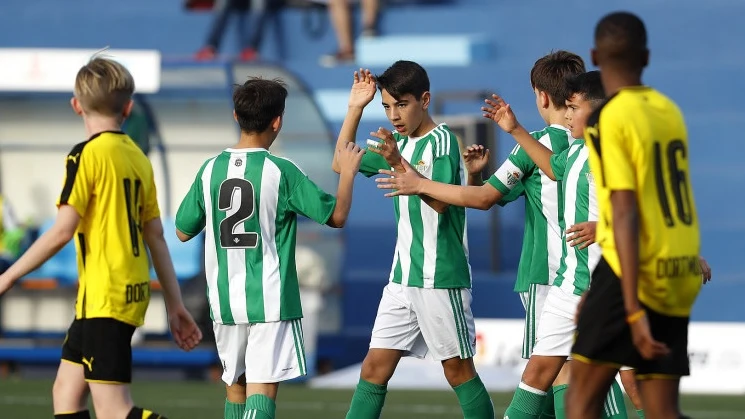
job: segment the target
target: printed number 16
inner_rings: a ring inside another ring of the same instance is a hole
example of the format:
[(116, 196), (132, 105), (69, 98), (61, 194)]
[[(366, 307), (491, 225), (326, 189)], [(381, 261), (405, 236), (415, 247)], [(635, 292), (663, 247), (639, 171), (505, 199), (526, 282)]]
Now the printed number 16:
[[(660, 142), (655, 142), (654, 147), (654, 156), (655, 174), (659, 200), (665, 222), (668, 227), (673, 227), (675, 223), (670, 205), (668, 194), (668, 187), (672, 189), (673, 196), (675, 201), (677, 217), (679, 221), (686, 225), (691, 225), (693, 220), (690, 189), (688, 183), (688, 178), (687, 171), (679, 168), (678, 159), (684, 159), (688, 156), (685, 144), (680, 140), (673, 140), (667, 144), (664, 155), (662, 149)], [(668, 177), (667, 181), (670, 185), (666, 185), (665, 170), (667, 170)]]

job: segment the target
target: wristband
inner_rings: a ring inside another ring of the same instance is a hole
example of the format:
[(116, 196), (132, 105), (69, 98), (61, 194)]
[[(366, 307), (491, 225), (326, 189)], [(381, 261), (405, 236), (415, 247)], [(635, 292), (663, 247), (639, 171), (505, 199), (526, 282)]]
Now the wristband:
[(636, 312), (632, 314), (627, 316), (626, 320), (628, 324), (632, 324), (636, 322), (646, 315), (645, 309), (641, 309)]

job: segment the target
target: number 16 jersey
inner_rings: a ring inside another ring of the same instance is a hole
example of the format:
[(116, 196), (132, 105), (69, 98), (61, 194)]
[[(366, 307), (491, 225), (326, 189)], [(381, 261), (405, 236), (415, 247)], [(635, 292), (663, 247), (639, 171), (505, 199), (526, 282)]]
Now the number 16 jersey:
[(599, 222), (597, 228), (597, 239), (605, 259), (618, 277), (622, 276), (620, 262), (615, 243), (611, 195), (612, 191), (634, 191), (637, 200), (639, 239), (638, 297), (641, 302), (657, 312), (670, 316), (688, 317), (702, 283), (699, 261), (699, 230), (689, 172), (689, 158), (687, 132), (682, 114), (674, 102), (654, 89), (644, 86), (622, 88), (590, 116), (585, 134), (590, 151), (590, 166), (595, 178), (599, 210)]
[(75, 145), (66, 158), (66, 174), (62, 191), (57, 202), (57, 206), (68, 205), (74, 208), (81, 218), (74, 239), (76, 243), (79, 284), (76, 306), (76, 318), (111, 318), (136, 326), (142, 325), (149, 301), (149, 270), (148, 258), (142, 236), (143, 223), (160, 216), (151, 163), (137, 145), (123, 132), (106, 131), (92, 136), (89, 140)]
[(190, 236), (195, 236), (205, 228), (205, 268), (211, 317), (217, 323), (227, 325), (272, 322), (302, 318), (302, 312), (295, 260), (297, 213), (324, 225), (333, 213), (336, 203), (335, 197), (321, 190), (292, 161), (272, 155), (266, 149), (227, 149), (204, 164), (178, 210), (176, 218), (176, 229)]

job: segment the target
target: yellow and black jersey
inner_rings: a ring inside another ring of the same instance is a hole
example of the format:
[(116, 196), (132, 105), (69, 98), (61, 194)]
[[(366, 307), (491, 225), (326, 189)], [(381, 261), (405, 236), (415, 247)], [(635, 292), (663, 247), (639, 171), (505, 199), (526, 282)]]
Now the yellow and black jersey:
[(151, 163), (137, 145), (124, 133), (107, 131), (95, 135), (87, 141), (77, 144), (67, 156), (65, 181), (57, 205), (71, 205), (82, 218), (75, 236), (79, 277), (79, 287), (76, 305), (76, 318), (112, 318), (136, 326), (142, 325), (149, 300), (149, 270), (148, 257), (142, 236), (143, 223), (160, 216)]
[(700, 247), (698, 222), (689, 174), (689, 158), (687, 131), (682, 113), (674, 102), (656, 90), (645, 86), (625, 88), (610, 98), (589, 117), (585, 135), (590, 151), (590, 164), (596, 180), (600, 216), (597, 228), (597, 240), (610, 267), (620, 278), (621, 270), (614, 237), (612, 204), (610, 198), (612, 191), (628, 190), (636, 192), (638, 211), (640, 266), (638, 284), (640, 301), (655, 311), (672, 316), (688, 316), (702, 283), (698, 257)]

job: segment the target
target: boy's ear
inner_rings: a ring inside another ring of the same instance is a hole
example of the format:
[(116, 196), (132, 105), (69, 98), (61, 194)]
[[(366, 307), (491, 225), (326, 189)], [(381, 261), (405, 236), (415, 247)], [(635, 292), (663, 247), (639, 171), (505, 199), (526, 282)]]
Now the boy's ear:
[(643, 53), (642, 62), (642, 68), (644, 68), (648, 66), (650, 57), (650, 54), (648, 49), (645, 49)]
[(548, 109), (551, 105), (550, 99), (548, 95), (545, 91), (539, 91), (540, 103), (542, 108), (544, 109)]
[(235, 121), (238, 122), (238, 117), (236, 111), (235, 113), (235, 109), (233, 112), (233, 116)]
[(73, 97), (70, 101), (71, 106), (73, 110), (78, 116), (82, 116), (83, 114), (83, 110), (81, 105), (77, 98)]
[(591, 57), (591, 61), (593, 65), (593, 66), (598, 67), (597, 52), (597, 50), (593, 48), (590, 52)]
[(272, 120), (271, 127), (273, 132), (279, 132), (282, 126), (282, 122), (283, 116), (279, 115)]
[(127, 119), (130, 115), (134, 105), (134, 101), (130, 99), (128, 103), (125, 106), (122, 113), (123, 119)]
[(420, 100), (422, 103), (422, 108), (423, 110), (427, 110), (430, 104), (431, 98), (431, 94), (428, 90), (422, 94), (422, 96)]

